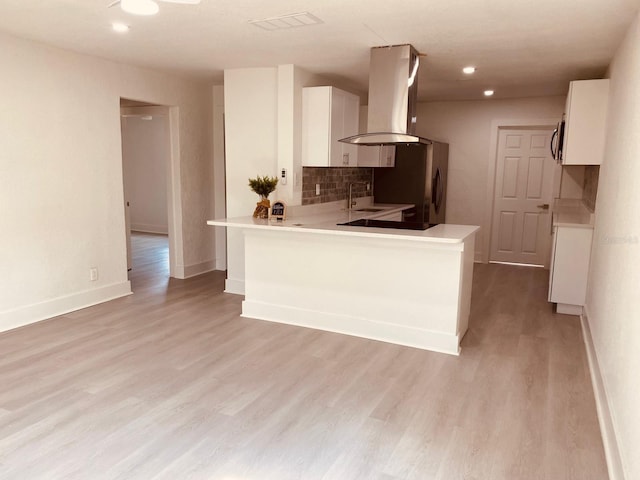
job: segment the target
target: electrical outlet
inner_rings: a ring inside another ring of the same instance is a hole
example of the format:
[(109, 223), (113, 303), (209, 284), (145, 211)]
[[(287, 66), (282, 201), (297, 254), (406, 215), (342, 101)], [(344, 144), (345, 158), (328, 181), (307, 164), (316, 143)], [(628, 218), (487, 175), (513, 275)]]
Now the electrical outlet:
[(320, 184), (316, 184), (316, 196), (320, 195)]
[(93, 281), (97, 281), (98, 279), (98, 268), (94, 267), (90, 268), (90, 280)]
[(371, 187), (370, 183), (366, 183), (366, 190), (369, 191), (370, 191)]

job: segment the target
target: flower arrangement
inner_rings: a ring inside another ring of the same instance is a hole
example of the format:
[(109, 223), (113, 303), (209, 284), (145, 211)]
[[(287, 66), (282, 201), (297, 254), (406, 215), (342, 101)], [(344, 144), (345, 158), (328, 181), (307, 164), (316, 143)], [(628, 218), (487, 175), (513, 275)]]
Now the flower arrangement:
[(260, 195), (262, 199), (267, 199), (270, 193), (274, 191), (277, 185), (278, 181), (277, 177), (262, 176), (264, 177), (258, 176), (253, 179), (249, 179), (249, 186), (256, 194)]
[(252, 179), (250, 177), (248, 184), (252, 191), (259, 195), (261, 197), (261, 201), (257, 203), (256, 209), (254, 210), (253, 217), (258, 218), (268, 218), (270, 205), (268, 197), (276, 188), (278, 181), (277, 177), (271, 177), (264, 175), (266, 176), (258, 176)]

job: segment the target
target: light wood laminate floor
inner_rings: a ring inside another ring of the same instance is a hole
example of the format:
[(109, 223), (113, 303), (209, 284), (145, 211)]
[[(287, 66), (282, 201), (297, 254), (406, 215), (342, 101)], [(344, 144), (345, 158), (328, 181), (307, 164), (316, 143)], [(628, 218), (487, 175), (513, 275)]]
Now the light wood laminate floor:
[(141, 479), (274, 480), (302, 479), (461, 480), (543, 479), (604, 480), (607, 473), (578, 317), (554, 314), (546, 299), (546, 270), (501, 265), (475, 265), (471, 325), (457, 357), (309, 329), (239, 318), (241, 298), (223, 293), (224, 273), (216, 272), (183, 281), (167, 278), (166, 261), (157, 260), (154, 236), (135, 236), (138, 247), (131, 276), (135, 295), (0, 334), (0, 479)]

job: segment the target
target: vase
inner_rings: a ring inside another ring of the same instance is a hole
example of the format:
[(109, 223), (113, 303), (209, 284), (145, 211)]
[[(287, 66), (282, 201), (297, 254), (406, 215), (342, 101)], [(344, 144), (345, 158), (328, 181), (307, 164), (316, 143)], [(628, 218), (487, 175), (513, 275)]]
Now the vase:
[(256, 218), (260, 218), (264, 219), (269, 217), (270, 202), (268, 198), (263, 198), (259, 203), (258, 201), (252, 217)]

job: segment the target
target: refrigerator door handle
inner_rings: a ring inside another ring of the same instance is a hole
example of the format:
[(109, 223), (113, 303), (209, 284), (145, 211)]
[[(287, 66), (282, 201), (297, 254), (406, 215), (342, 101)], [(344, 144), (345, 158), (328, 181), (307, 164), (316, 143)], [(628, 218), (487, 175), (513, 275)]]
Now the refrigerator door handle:
[(436, 213), (438, 213), (443, 199), (444, 191), (444, 187), (442, 181), (441, 175), (440, 168), (437, 168), (435, 176), (433, 181), (432, 196), (432, 202), (434, 206)]

